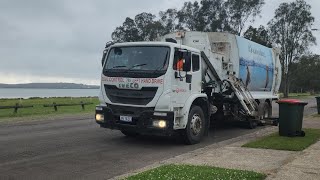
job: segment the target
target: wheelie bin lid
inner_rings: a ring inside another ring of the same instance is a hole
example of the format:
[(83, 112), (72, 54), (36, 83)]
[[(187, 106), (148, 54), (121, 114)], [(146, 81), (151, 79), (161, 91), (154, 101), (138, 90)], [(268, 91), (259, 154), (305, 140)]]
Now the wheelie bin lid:
[(276, 102), (279, 104), (290, 104), (305, 105), (309, 103), (305, 102), (304, 102), (297, 99), (281, 99)]

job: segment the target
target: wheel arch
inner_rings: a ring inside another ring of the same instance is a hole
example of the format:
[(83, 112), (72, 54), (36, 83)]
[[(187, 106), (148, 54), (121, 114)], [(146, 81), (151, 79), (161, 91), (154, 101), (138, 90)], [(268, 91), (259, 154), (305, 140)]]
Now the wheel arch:
[(186, 102), (185, 106), (182, 109), (182, 110), (184, 117), (184, 124), (187, 124), (188, 120), (189, 111), (190, 111), (192, 106), (199, 106), (203, 111), (205, 115), (206, 125), (205, 131), (205, 135), (209, 134), (208, 133), (208, 130), (210, 126), (210, 115), (209, 104), (208, 99), (206, 94), (200, 94), (202, 95), (196, 94), (198, 95), (194, 95), (190, 96)]
[(272, 99), (270, 100), (271, 99), (266, 99), (265, 102), (268, 103), (269, 106), (272, 107)]
[(264, 112), (265, 104), (267, 104), (268, 108), (269, 113), (268, 111), (269, 116), (272, 116), (272, 99), (256, 99), (256, 103), (257, 102), (259, 106), (258, 108), (260, 109), (258, 109), (260, 117), (262, 115), (264, 115)]
[(210, 105), (207, 98), (198, 98), (194, 100), (191, 106), (191, 107), (194, 106), (198, 106), (203, 110), (205, 117), (206, 124), (205, 131), (205, 135), (208, 135), (208, 133), (210, 125)]

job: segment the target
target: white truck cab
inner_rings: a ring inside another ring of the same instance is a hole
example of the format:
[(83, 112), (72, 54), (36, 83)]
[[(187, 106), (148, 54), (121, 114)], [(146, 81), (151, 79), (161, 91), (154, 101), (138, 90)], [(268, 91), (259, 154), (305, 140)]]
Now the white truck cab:
[[(268, 114), (271, 107), (267, 108), (267, 112), (261, 112), (265, 107), (260, 108), (257, 100), (250, 93), (248, 89), (240, 84), (237, 74), (231, 69), (226, 75), (223, 68), (240, 68), (239, 65), (233, 65), (230, 59), (225, 67), (222, 61), (221, 67), (215, 62), (221, 60), (222, 53), (215, 56), (210, 47), (212, 43), (207, 38), (209, 33), (193, 32), (186, 33), (172, 34), (166, 35), (160, 42), (141, 42), (119, 43), (108, 45), (104, 51), (99, 100), (101, 104), (96, 107), (96, 121), (101, 127), (119, 130), (126, 135), (131, 136), (139, 134), (172, 135), (177, 133), (182, 134), (186, 143), (191, 144), (200, 142), (203, 136), (207, 134), (210, 124), (210, 119), (215, 119), (214, 114), (237, 116), (243, 120), (262, 118), (263, 114)], [(267, 102), (275, 98), (275, 88), (271, 84), (270, 95), (259, 100)], [(230, 50), (224, 54), (231, 58), (238, 58), (234, 61), (239, 63), (239, 57), (231, 54), (236, 52)], [(220, 34), (218, 41), (221, 42), (221, 36), (226, 34)], [(190, 38), (184, 40), (185, 36)], [(196, 46), (191, 45), (196, 42)], [(251, 103), (252, 107), (247, 104)]]

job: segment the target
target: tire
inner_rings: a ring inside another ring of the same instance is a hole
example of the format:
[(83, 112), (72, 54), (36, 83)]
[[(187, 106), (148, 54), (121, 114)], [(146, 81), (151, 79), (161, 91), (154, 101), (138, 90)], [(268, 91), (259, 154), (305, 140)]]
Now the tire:
[(204, 135), (205, 131), (206, 123), (205, 116), (203, 110), (198, 106), (192, 106), (188, 116), (188, 122), (186, 128), (183, 133), (184, 142), (189, 145), (195, 144), (199, 143), (202, 139)]
[[(260, 111), (261, 115), (260, 113), (260, 120), (264, 120), (264, 119), (271, 118), (272, 116), (272, 106), (270, 106), (270, 104), (266, 102), (263, 103), (258, 107), (261, 108)], [(259, 126), (264, 126), (264, 124), (260, 121), (258, 123)]]
[(279, 122), (278, 124), (278, 120), (274, 120), (272, 123), (273, 126), (278, 126)]
[(256, 120), (248, 120), (248, 128), (250, 129), (254, 129), (258, 126), (259, 122)]
[(120, 131), (126, 136), (131, 137), (135, 137), (139, 135), (138, 133), (130, 131), (122, 130)]
[(263, 111), (262, 118), (263, 119), (272, 117), (272, 107), (268, 104), (270, 103), (264, 102), (263, 104), (263, 108), (262, 113)]

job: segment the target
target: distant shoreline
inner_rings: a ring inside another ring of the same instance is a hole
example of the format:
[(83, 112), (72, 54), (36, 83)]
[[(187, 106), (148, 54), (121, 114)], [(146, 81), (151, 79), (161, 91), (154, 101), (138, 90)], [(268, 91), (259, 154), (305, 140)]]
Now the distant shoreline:
[(1, 84), (0, 82), (0, 88), (13, 88), (36, 89), (98, 89), (101, 87), (97, 85), (91, 85), (72, 83), (34, 83), (16, 84)]
[(98, 96), (99, 94), (99, 89), (97, 88), (85, 88), (75, 87), (66, 88), (51, 87), (43, 88), (38, 87), (36, 88), (32, 88), (28, 87), (30, 88), (0, 88), (0, 99), (3, 98), (20, 98), (41, 97), (79, 97)]
[(60, 96), (56, 97), (36, 97), (20, 98), (16, 97), (15, 99), (15, 97), (5, 98), (0, 97), (0, 100), (21, 100), (36, 99), (57, 99), (61, 98), (59, 99), (72, 98), (98, 98), (98, 96), (81, 96), (77, 97), (65, 96)]
[(87, 88), (46, 88), (42, 87), (44, 88), (40, 87), (0, 87), (2, 89), (98, 89), (101, 87)]

